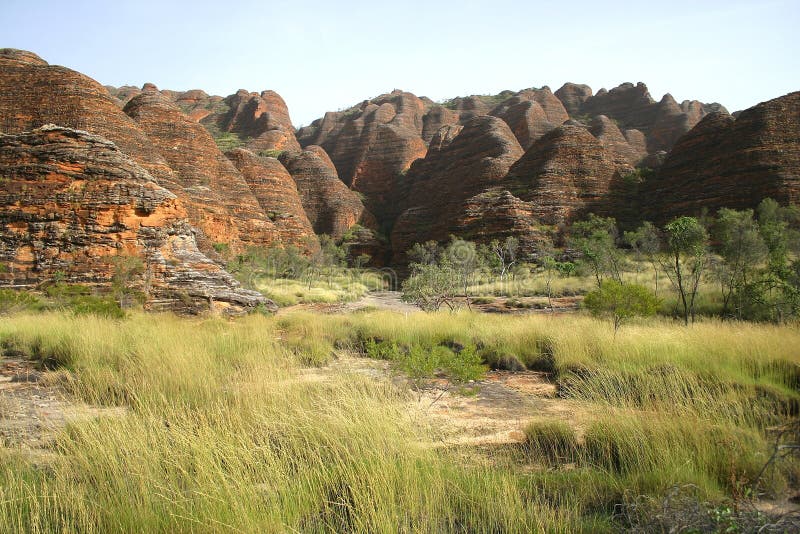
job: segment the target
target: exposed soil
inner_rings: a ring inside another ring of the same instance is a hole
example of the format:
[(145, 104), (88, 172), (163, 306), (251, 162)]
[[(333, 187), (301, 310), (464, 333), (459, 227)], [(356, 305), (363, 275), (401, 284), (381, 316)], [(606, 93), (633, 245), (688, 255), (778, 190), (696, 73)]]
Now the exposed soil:
[(30, 361), (16, 359), (0, 359), (0, 446), (13, 447), (30, 453), (35, 456), (48, 455), (56, 434), (70, 422), (105, 416), (116, 416), (125, 412), (125, 408), (111, 408), (92, 406), (72, 401), (58, 384), (58, 374), (53, 372), (39, 372)]
[[(525, 437), (523, 431), (526, 425), (533, 420), (544, 418), (555, 418), (577, 424), (580, 419), (581, 405), (574, 401), (557, 398), (555, 385), (549, 381), (547, 374), (531, 371), (489, 371), (484, 379), (461, 386), (454, 385), (443, 378), (426, 381), (408, 400), (408, 413), (417, 422), (436, 430), (438, 441), (434, 446), (466, 445), (471, 446), (486, 446), (523, 443)], [(361, 374), (377, 379), (389, 379), (398, 384), (408, 384), (408, 379), (392, 372), (388, 362), (353, 356), (348, 353), (342, 353), (329, 365), (321, 368), (303, 369), (301, 377), (307, 381), (324, 380), (332, 374), (346, 372)]]
[[(576, 296), (552, 298), (552, 309), (546, 298), (538, 297), (521, 297), (517, 298), (497, 297), (491, 297), (473, 298), (469, 305), (472, 310), (488, 313), (519, 314), (541, 313), (546, 314), (559, 314), (570, 313), (578, 310), (583, 297)], [(365, 310), (380, 310), (407, 313), (420, 311), (419, 307), (413, 304), (402, 301), (402, 293), (398, 291), (378, 291), (367, 293), (358, 300), (351, 302), (330, 304), (320, 303), (299, 304), (280, 309), (279, 313), (284, 313), (291, 310), (306, 310), (329, 314), (340, 313), (348, 313)], [(458, 305), (463, 308), (469, 307), (465, 299), (460, 299)]]

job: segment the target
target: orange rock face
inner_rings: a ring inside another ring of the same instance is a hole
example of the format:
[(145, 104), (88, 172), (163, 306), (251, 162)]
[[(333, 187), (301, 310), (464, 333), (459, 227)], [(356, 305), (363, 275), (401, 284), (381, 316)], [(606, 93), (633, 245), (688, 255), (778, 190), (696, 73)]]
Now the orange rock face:
[[(636, 85), (625, 83), (609, 91), (602, 89), (592, 97), (589, 87), (572, 84), (566, 84), (555, 93), (562, 101), (572, 117), (596, 117), (602, 115), (614, 121), (621, 130), (637, 130), (645, 136), (647, 153), (652, 154), (670, 149), (678, 138), (689, 130), (706, 114), (713, 111), (725, 111), (719, 104), (706, 104), (696, 101), (685, 101), (679, 105), (670, 94), (665, 95), (660, 102), (654, 102), (646, 85), (640, 82)], [(632, 143), (632, 148), (637, 150), (638, 143)]]
[(233, 165), (219, 150), (211, 135), (199, 124), (186, 117), (178, 107), (153, 88), (148, 88), (125, 104), (124, 111), (143, 129), (173, 170), (173, 183), (167, 186), (186, 203), (192, 223), (209, 243), (226, 243), (234, 251), (240, 251), (249, 246), (267, 246), (280, 243), (279, 233), (272, 221), (267, 218), (244, 178)]
[(267, 90), (260, 93), (250, 93), (244, 90), (240, 90), (235, 94), (224, 99), (224, 105), (228, 107), (228, 111), (210, 116), (204, 119), (205, 123), (215, 123), (218, 128), (223, 131), (236, 133), (246, 140), (247, 147), (253, 150), (281, 150), (300, 151), (300, 146), (295, 137), (294, 131), (286, 104), (276, 92)]
[(245, 149), (236, 149), (225, 153), (241, 173), (258, 201), (262, 209), (273, 222), (284, 245), (293, 245), (309, 252), (319, 250), (319, 242), (305, 211), (294, 179), (277, 159), (258, 156)]
[(366, 207), (381, 219), (387, 211), (392, 211), (392, 199), (397, 180), (406, 172), (413, 161), (424, 156), (427, 149), (422, 137), (425, 102), (413, 95), (399, 90), (363, 103), (345, 112), (328, 114), (321, 120), (298, 132), (301, 144), (305, 146), (312, 144), (321, 146), (328, 153), (336, 168), (340, 178), (354, 190), (364, 194)]
[(52, 126), (47, 126), (27, 133), (0, 136), (0, 175), (4, 176), (0, 196), (0, 258), (8, 268), (0, 277), (4, 284), (28, 285), (50, 280), (59, 272), (68, 281), (104, 286), (109, 284), (114, 273), (113, 260), (118, 254), (142, 258), (144, 270), (131, 282), (148, 296), (147, 306), (156, 309), (168, 309), (194, 313), (213, 306), (234, 314), (267, 302), (260, 294), (242, 289), (234, 279), (199, 251), (183, 205), (176, 196), (157, 184), (149, 173), (120, 151), (110, 141), (82, 131)]
[[(618, 163), (635, 166), (644, 159), (647, 155), (644, 136), (637, 130), (627, 130), (625, 135), (616, 124), (616, 123), (604, 115), (599, 115), (592, 120), (589, 132), (598, 139), (605, 149), (609, 151)], [(630, 138), (634, 143), (629, 142)]]
[(37, 57), (32, 61), (32, 53), (4, 49), (0, 54), (0, 131), (7, 133), (19, 133), (50, 124), (85, 130), (102, 136), (112, 141), (160, 182), (169, 183), (172, 179), (172, 172), (164, 159), (133, 120), (125, 115), (104, 87), (88, 77), (64, 67), (51, 66)]
[(358, 196), (339, 179), (334, 165), (324, 150), (320, 147), (311, 145), (305, 148), (301, 153), (284, 153), (280, 159), (295, 181), (305, 211), (316, 233), (329, 235), (337, 239), (342, 237), (353, 225), (358, 224), (369, 227), (374, 227), (375, 223), (373, 216), (367, 211)]

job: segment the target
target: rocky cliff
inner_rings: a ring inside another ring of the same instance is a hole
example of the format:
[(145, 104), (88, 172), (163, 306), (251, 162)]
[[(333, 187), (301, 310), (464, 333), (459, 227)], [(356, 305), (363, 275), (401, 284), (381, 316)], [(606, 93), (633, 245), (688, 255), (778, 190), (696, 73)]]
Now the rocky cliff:
[(702, 209), (715, 210), (722, 207), (739, 208), (754, 208), (763, 198), (771, 197), (783, 204), (800, 202), (800, 91), (759, 104), (740, 113), (736, 119), (724, 112), (715, 112), (708, 115), (688, 133), (680, 138), (664, 162), (656, 177), (648, 182), (643, 202), (646, 207), (646, 216), (660, 222), (681, 214), (699, 214)]
[[(784, 202), (798, 201), (798, 93), (767, 102), (731, 118), (721, 105), (688, 100), (678, 103), (669, 93), (654, 101), (644, 83), (623, 85), (594, 93), (589, 86), (567, 83), (554, 93), (547, 87), (455, 98), (438, 104), (399, 89), (323, 117), (295, 132), (284, 100), (271, 90), (255, 93), (242, 90), (224, 98), (201, 91), (159, 91), (155, 86), (107, 88), (72, 70), (50, 65), (30, 52), (2, 49), (0, 53), (0, 130), (16, 135), (48, 123), (83, 129), (106, 138), (158, 184), (177, 196), (204, 252), (215, 258), (212, 245), (225, 242), (234, 252), (250, 246), (297, 245), (313, 253), (319, 245), (315, 234), (325, 233), (351, 244), (351, 250), (371, 255), (375, 265), (403, 261), (405, 252), (414, 242), (448, 239), (450, 234), (486, 241), (511, 235), (521, 238), (525, 252), (534, 252), (541, 236), (591, 212), (613, 215), (628, 226), (646, 217), (662, 222), (670, 216), (723, 206), (750, 207), (767, 195)], [(634, 168), (638, 166), (661, 167), (655, 175)]]
[[(569, 110), (570, 117), (585, 120), (590, 120), (601, 115), (613, 121), (626, 137), (643, 135), (646, 140), (645, 146), (647, 154), (670, 150), (677, 139), (688, 131), (705, 115), (714, 111), (724, 111), (724, 107), (718, 104), (704, 104), (696, 100), (677, 103), (671, 95), (667, 93), (658, 103), (653, 99), (646, 85), (640, 82), (635, 85), (631, 83), (624, 83), (610, 90), (601, 89), (594, 96), (589, 86), (567, 83), (555, 93)], [(633, 150), (640, 151), (640, 147), (633, 146)]]
[(334, 165), (324, 150), (320, 147), (312, 145), (297, 153), (284, 153), (280, 159), (295, 181), (303, 207), (316, 234), (326, 234), (337, 239), (343, 237), (348, 230), (356, 224), (370, 227), (375, 225), (375, 219), (365, 208), (359, 197), (340, 180)]
[(173, 183), (167, 186), (186, 203), (192, 224), (213, 244), (224, 243), (234, 251), (240, 251), (249, 246), (267, 246), (280, 243), (279, 233), (275, 225), (265, 214), (243, 176), (221, 152), (207, 130), (184, 115), (180, 108), (165, 97), (151, 84), (126, 104), (124, 112), (139, 125), (173, 170)]
[(172, 170), (145, 134), (132, 119), (123, 113), (115, 99), (111, 97), (105, 88), (90, 78), (67, 68), (50, 65), (30, 52), (8, 49), (0, 49), (0, 131), (7, 133), (19, 133), (50, 124), (85, 130), (102, 136), (114, 142), (116, 146), (149, 172), (159, 182), (169, 183), (173, 181)]
[[(297, 151), (300, 147), (295, 136), (288, 109), (281, 96), (269, 89), (258, 93), (241, 89), (235, 93), (226, 97), (211, 95), (200, 89), (179, 92), (165, 89), (160, 91), (163, 97), (176, 105), (192, 120), (205, 126), (216, 139), (230, 133), (234, 136), (226, 142), (242, 146), (256, 152), (278, 152), (286, 150)], [(142, 89), (130, 86), (116, 87), (106, 86), (110, 94), (116, 99), (119, 106), (123, 107), (133, 98), (141, 93)]]
[(295, 246), (308, 252), (313, 252), (319, 249), (319, 242), (305, 210), (294, 179), (277, 159), (269, 157), (260, 157), (245, 149), (239, 148), (226, 152), (226, 155), (241, 173), (264, 212), (275, 225), (282, 244)]
[(176, 196), (157, 184), (151, 175), (106, 139), (83, 131), (53, 126), (45, 126), (27, 133), (0, 136), (0, 175), (3, 179), (0, 191), (0, 259), (8, 268), (0, 277), (4, 284), (31, 285), (54, 279), (57, 273), (68, 281), (103, 286), (109, 285), (114, 274), (114, 259), (119, 256), (135, 256), (143, 261), (143, 270), (131, 283), (148, 296), (147, 306), (154, 309), (168, 309), (194, 313), (210, 308), (236, 313), (268, 303), (260, 294), (242, 289), (233, 278), (199, 251), (184, 207)]
[(404, 254), (414, 243), (430, 240), (446, 240), (450, 233), (459, 233), (460, 219), (465, 212), (465, 202), (472, 197), (494, 186), (503, 179), (511, 166), (524, 152), (506, 123), (498, 118), (486, 115), (471, 118), (453, 138), (450, 127), (443, 127), (430, 143), (433, 147), (424, 159), (416, 161), (408, 172), (400, 188), (398, 203), (401, 212), (392, 229), (391, 241), (395, 259), (401, 261)]
[(393, 194), (397, 180), (407, 171), (413, 161), (424, 156), (426, 152), (426, 145), (422, 138), (425, 103), (414, 95), (400, 91), (396, 91), (365, 102), (344, 112), (328, 113), (325, 117), (298, 131), (298, 138), (302, 146), (318, 145), (326, 151), (338, 172), (339, 178), (356, 191), (364, 195), (367, 208), (381, 218), (392, 215), (386, 212), (393, 211)]
[(564, 225), (592, 212), (600, 214), (612, 215), (609, 192), (613, 179), (634, 169), (624, 162), (616, 160), (613, 153), (605, 148), (602, 143), (584, 128), (576, 125), (562, 125), (537, 141), (510, 169), (504, 185), (530, 204), (533, 217), (544, 225)]

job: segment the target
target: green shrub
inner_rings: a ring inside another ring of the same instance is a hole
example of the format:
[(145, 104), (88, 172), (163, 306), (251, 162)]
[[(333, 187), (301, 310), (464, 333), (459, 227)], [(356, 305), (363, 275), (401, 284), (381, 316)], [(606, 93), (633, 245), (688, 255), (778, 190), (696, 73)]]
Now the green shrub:
[(125, 313), (116, 301), (109, 297), (89, 295), (84, 295), (71, 298), (65, 304), (66, 308), (79, 315), (86, 315), (90, 314), (102, 317), (113, 318), (119, 319), (125, 317)]
[(42, 301), (39, 297), (29, 292), (22, 290), (21, 291), (10, 289), (0, 289), (0, 314), (5, 314), (23, 311), (41, 311), (47, 308), (46, 303)]
[(220, 242), (218, 243), (214, 243), (212, 246), (215, 251), (219, 254), (224, 255), (228, 254), (230, 250), (230, 247), (228, 243)]
[(262, 157), (279, 158), (285, 151), (277, 149), (271, 149), (267, 150), (262, 150), (257, 152), (258, 155)]
[(414, 344), (406, 348), (393, 341), (383, 341), (379, 342), (373, 339), (367, 339), (363, 344), (366, 355), (372, 358), (390, 361), (419, 385), (425, 379), (432, 378), (436, 372), (441, 372), (450, 380), (457, 383), (464, 383), (480, 379), (485, 375), (486, 367), (482, 357), (474, 345), (458, 346), (454, 343), (454, 349), (442, 344), (433, 346), (425, 344)]
[(615, 332), (623, 322), (631, 318), (639, 316), (645, 317), (654, 315), (659, 305), (659, 299), (646, 287), (635, 284), (623, 283), (612, 279), (602, 280), (599, 288), (588, 293), (584, 300), (584, 306), (595, 315), (609, 317), (613, 321)]

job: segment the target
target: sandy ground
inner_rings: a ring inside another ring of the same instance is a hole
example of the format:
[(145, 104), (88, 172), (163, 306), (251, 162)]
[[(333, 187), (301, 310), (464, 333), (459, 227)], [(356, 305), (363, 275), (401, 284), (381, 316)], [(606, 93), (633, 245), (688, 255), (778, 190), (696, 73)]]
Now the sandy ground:
[[(481, 300), (471, 303), (469, 307), (473, 310), (488, 313), (517, 314), (527, 314), (534, 313), (547, 314), (552, 313), (559, 314), (570, 313), (579, 309), (582, 297), (569, 297), (553, 298), (553, 309), (547, 307), (547, 300), (540, 297), (522, 297), (514, 299), (510, 299), (503, 297), (494, 297), (488, 302)], [(277, 313), (285, 313), (295, 310), (306, 310), (324, 313), (347, 313), (365, 310), (379, 310), (409, 313), (420, 311), (419, 307), (413, 304), (401, 301), (402, 293), (397, 291), (382, 291), (378, 292), (370, 292), (354, 302), (327, 304), (300, 304), (283, 308)], [(463, 308), (467, 308), (467, 302), (462, 298), (458, 304)], [(509, 304), (509, 300), (516, 302), (516, 306)]]
[[(546, 374), (530, 371), (517, 372), (503, 371), (489, 371), (484, 379), (461, 386), (453, 385), (443, 378), (428, 381), (411, 395), (407, 403), (408, 414), (414, 420), (435, 430), (438, 440), (434, 446), (490, 446), (522, 443), (525, 439), (523, 428), (534, 419), (553, 418), (574, 422), (580, 420), (581, 406), (577, 402), (556, 398), (556, 386), (550, 382)], [(390, 379), (397, 384), (408, 386), (408, 380), (392, 371), (388, 362), (358, 357), (343, 351), (329, 366), (301, 370), (301, 380), (322, 381), (333, 374), (356, 373), (380, 380)]]
[(115, 416), (125, 413), (126, 409), (91, 406), (71, 400), (58, 384), (57, 373), (41, 372), (35, 370), (31, 362), (15, 359), (2, 359), (0, 363), (0, 446), (10, 447), (27, 452), (33, 456), (43, 458), (52, 453), (52, 446), (57, 432), (71, 422), (106, 416)]

